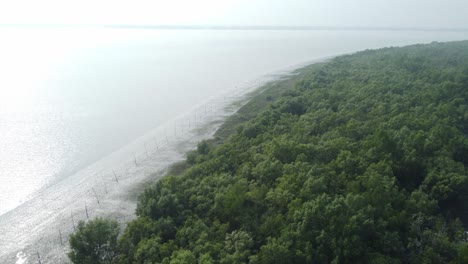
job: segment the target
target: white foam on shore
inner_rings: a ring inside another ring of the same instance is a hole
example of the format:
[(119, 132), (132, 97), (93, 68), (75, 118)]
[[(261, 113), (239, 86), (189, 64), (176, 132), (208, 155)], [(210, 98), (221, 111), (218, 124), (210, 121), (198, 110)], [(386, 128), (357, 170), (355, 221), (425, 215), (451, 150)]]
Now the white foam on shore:
[(78, 221), (100, 216), (114, 218), (123, 225), (135, 217), (134, 213), (136, 206), (135, 192), (149, 182), (153, 182), (162, 177), (170, 165), (185, 158), (185, 153), (194, 148), (199, 141), (211, 138), (215, 132), (226, 118), (234, 113), (249, 100), (249, 94), (266, 83), (289, 76), (293, 70), (312, 63), (308, 62), (296, 65), (292, 65), (225, 92), (213, 96), (186, 113), (158, 127), (118, 150), (56, 184), (42, 191), (29, 201), (0, 217), (0, 233), (2, 237), (0, 244), (0, 263), (37, 263), (39, 259), (44, 263), (70, 263), (66, 253), (68, 249), (68, 237), (73, 231)]

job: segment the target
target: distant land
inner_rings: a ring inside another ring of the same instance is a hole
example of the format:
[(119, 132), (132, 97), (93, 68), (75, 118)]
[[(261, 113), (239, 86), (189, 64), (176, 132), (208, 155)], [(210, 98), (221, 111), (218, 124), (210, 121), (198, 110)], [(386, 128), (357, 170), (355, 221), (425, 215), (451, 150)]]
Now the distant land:
[(468, 32), (468, 27), (387, 27), (373, 27), (351, 26), (296, 26), (274, 25), (163, 25), (142, 25), (120, 24), (39, 24), (0, 24), (0, 27), (24, 27), (47, 28), (51, 27), (70, 28), (92, 27), (99, 28), (137, 29), (147, 29), (151, 30), (153, 29), (162, 30), (166, 29), (171, 30), (269, 30), (300, 31), (327, 30), (330, 31), (429, 31), (464, 32)]

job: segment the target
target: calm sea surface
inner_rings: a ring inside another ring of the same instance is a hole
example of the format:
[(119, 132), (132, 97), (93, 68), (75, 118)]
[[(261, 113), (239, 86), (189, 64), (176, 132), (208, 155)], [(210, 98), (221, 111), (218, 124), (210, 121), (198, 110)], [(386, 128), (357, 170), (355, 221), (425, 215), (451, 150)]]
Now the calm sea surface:
[(433, 32), (361, 31), (289, 31), (155, 30), (70, 28), (53, 29), (3, 28), (0, 34), (0, 216), (30, 199), (34, 199), (36, 193), (55, 184), (130, 142), (145, 133), (193, 107), (209, 97), (240, 86), (245, 82), (272, 71), (324, 57), (366, 49), (438, 41), (460, 40), (468, 38), (466, 33)]

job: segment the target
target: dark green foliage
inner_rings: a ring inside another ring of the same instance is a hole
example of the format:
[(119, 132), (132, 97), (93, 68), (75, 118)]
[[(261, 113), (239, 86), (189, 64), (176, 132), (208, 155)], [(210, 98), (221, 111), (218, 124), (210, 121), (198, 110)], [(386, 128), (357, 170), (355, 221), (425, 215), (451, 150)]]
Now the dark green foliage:
[(91, 220), (87, 222), (81, 221), (78, 223), (78, 227), (75, 233), (69, 236), (70, 250), (68, 255), (73, 263), (86, 264), (112, 263), (116, 256), (117, 244), (117, 239), (119, 232), (119, 228), (117, 222), (105, 219), (97, 218), (98, 219)]
[(468, 223), (468, 174), (467, 169), (468, 143), (468, 42), (453, 42), (366, 51), (336, 58), (327, 63), (306, 68), (295, 80), (297, 84), (273, 99), (260, 95), (262, 103), (269, 102), (267, 107), (241, 124), (222, 144), (210, 147), (206, 142), (200, 143), (197, 150), (189, 154), (188, 161), (192, 166), (181, 176), (167, 176), (142, 194), (137, 211), (139, 218), (130, 223), (121, 240), (120, 259), (122, 263), (197, 263), (268, 263), (466, 263), (468, 253), (464, 228)]

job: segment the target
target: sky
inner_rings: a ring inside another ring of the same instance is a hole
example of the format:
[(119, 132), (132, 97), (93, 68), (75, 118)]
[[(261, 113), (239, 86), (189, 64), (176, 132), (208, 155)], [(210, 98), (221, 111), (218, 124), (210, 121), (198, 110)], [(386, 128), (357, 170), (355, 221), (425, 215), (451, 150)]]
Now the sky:
[(468, 28), (468, 0), (462, 0), (77, 0), (73, 1), (65, 0), (19, 0), (11, 1), (5, 0), (0, 2), (0, 24), (57, 24), (154, 25), (194, 25), (283, 26), (366, 27), (413, 27), (436, 28)]

